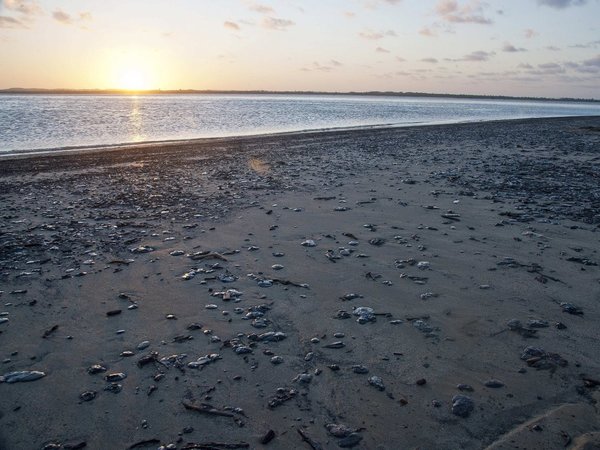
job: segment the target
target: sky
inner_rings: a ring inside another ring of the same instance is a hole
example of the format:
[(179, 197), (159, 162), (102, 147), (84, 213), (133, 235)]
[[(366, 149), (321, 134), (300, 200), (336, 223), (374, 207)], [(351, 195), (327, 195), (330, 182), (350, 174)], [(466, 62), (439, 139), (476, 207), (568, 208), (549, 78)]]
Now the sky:
[(389, 91), (550, 97), (600, 98), (600, 0), (167, 0), (0, 0), (0, 88), (145, 89), (304, 90), (321, 91)]

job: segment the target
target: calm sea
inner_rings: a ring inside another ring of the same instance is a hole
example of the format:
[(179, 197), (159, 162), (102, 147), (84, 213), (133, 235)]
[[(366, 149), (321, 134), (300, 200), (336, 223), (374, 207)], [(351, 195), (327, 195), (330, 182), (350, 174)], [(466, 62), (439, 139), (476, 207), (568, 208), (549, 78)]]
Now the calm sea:
[(244, 135), (350, 127), (422, 125), (440, 123), (520, 118), (591, 115), (600, 115), (600, 104), (520, 101), (499, 101), (406, 97), (329, 96), (283, 95), (158, 95), (136, 96), (102, 95), (0, 95), (0, 152), (27, 150), (58, 149), (70, 147), (106, 146), (114, 144)]

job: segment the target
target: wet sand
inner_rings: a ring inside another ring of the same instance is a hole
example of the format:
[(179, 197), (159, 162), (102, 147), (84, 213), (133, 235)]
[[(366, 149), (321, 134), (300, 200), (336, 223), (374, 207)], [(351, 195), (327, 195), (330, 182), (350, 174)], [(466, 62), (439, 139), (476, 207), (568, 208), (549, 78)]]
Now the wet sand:
[[(0, 449), (85, 448), (98, 449), (223, 448), (500, 449), (598, 448), (599, 434), (600, 347), (597, 340), (600, 315), (600, 118), (564, 118), (235, 138), (0, 160), (0, 203), (2, 207), (0, 239), (0, 377)], [(46, 375), (33, 381), (9, 383), (15, 371), (40, 371)], [(127, 378), (110, 382), (105, 377), (121, 373)]]

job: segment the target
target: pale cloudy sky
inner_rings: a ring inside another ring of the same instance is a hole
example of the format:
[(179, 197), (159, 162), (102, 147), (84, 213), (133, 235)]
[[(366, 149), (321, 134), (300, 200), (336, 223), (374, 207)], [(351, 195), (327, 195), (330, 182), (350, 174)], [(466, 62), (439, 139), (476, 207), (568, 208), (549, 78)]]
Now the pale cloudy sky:
[(600, 0), (257, 0), (0, 0), (0, 88), (23, 87), (74, 88), (160, 88), (358, 91), (378, 90), (600, 98)]

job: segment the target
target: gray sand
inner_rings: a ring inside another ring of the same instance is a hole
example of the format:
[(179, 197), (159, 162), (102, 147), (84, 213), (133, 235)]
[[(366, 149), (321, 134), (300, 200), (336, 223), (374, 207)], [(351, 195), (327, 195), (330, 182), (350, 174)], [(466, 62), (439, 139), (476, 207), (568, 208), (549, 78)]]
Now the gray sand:
[[(28, 382), (0, 383), (0, 449), (84, 448), (99, 449), (154, 448), (174, 443), (174, 448), (339, 448), (339, 444), (368, 449), (590, 448), (598, 442), (600, 279), (600, 118), (569, 118), (209, 140), (97, 152), (0, 160), (0, 202), (2, 209), (0, 240), (0, 320), (0, 376), (17, 371), (43, 371), (46, 376)], [(120, 392), (103, 377), (118, 372), (125, 373)], [(353, 310), (369, 306), (376, 313), (358, 322)], [(258, 334), (283, 331), (286, 339), (270, 342)], [(210, 354), (219, 354), (191, 369), (187, 364)], [(108, 371), (89, 375), (87, 369), (97, 363)], [(153, 351), (159, 353), (140, 368), (138, 360)], [(265, 313), (255, 321), (244, 317), (256, 309)], [(275, 437), (266, 446), (259, 443), (270, 429)], [(83, 402), (81, 393), (95, 391), (95, 398)], [(217, 295), (232, 288), (243, 294)], [(300, 245), (312, 239), (317, 246)]]

